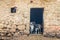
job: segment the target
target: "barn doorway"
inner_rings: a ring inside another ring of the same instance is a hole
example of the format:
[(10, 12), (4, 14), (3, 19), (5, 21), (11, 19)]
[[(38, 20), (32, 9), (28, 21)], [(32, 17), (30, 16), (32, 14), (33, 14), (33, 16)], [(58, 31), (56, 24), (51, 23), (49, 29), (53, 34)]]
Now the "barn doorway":
[(31, 8), (30, 11), (30, 34), (43, 34), (43, 28), (44, 30), (43, 23), (43, 16), (44, 8)]

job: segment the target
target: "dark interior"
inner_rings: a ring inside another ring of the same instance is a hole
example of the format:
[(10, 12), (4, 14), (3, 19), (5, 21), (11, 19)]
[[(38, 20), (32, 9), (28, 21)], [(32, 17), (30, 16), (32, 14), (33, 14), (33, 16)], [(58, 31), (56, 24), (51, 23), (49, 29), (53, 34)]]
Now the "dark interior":
[(16, 13), (16, 7), (12, 7), (14, 8), (11, 8), (11, 13)]
[(43, 27), (44, 29), (43, 24), (43, 16), (44, 8), (31, 8), (30, 11), (30, 22), (35, 22), (36, 24), (40, 24), (42, 26), (41, 28), (41, 32), (43, 35)]

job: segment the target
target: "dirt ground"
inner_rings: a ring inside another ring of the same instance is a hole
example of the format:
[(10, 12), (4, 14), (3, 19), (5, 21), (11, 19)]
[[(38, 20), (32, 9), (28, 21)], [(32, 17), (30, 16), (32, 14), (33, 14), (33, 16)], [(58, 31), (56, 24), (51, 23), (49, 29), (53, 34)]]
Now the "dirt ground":
[(60, 38), (52, 37), (45, 37), (41, 35), (33, 35), (25, 36), (27, 35), (23, 35), (21, 36), (17, 36), (7, 40), (60, 40)]

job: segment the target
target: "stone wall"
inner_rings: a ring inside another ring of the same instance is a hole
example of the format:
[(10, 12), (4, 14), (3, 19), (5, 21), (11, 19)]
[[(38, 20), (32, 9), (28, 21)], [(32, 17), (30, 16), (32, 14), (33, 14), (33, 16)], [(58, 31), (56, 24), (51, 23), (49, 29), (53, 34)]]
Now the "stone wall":
[[(29, 15), (30, 17), (29, 13), (29, 9), (27, 5), (27, 3), (26, 5), (23, 1), (19, 0), (12, 0), (14, 1), (10, 0), (5, 0), (7, 1), (3, 0), (1, 1), (0, 2), (0, 25), (1, 31), (3, 27), (6, 27), (11, 28), (11, 31), (15, 31), (16, 27), (17, 28), (28, 33), (29, 33), (29, 18), (30, 20)], [(14, 13), (11, 13), (11, 8), (13, 7), (17, 7), (16, 10), (18, 12)], [(23, 6), (23, 4), (24, 4), (24, 5)]]
[[(58, 0), (37, 0), (39, 1), (35, 0), (12, 0), (14, 1), (10, 0), (0, 0), (0, 25), (1, 31), (3, 27), (6, 27), (11, 28), (12, 31), (14, 28), (14, 32), (16, 28), (20, 29), (21, 30), (25, 30), (23, 31), (29, 33), (29, 29), (30, 17), (30, 8), (44, 8), (44, 14), (43, 12), (44, 18), (44, 34), (51, 32), (56, 33), (58, 33), (60, 29), (60, 18), (59, 20), (60, 16), (60, 11), (59, 13), (60, 9), (60, 5), (59, 7), (60, 3), (60, 1)], [(15, 13), (11, 13), (11, 9), (12, 7), (16, 7), (17, 12)]]
[(48, 35), (49, 34), (51, 36), (55, 36), (60, 34), (60, 11), (59, 13), (60, 9), (59, 3), (60, 5), (59, 1), (60, 3), (60, 1), (56, 0), (55, 2), (47, 3), (46, 4), (44, 15), (44, 34)]

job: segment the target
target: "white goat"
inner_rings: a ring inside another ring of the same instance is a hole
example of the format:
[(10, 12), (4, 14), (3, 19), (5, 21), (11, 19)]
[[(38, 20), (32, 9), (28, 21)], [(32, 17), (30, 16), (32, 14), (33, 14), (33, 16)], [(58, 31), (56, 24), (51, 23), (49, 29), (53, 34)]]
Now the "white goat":
[(33, 33), (34, 29), (34, 22), (31, 22), (30, 25), (30, 33)]

